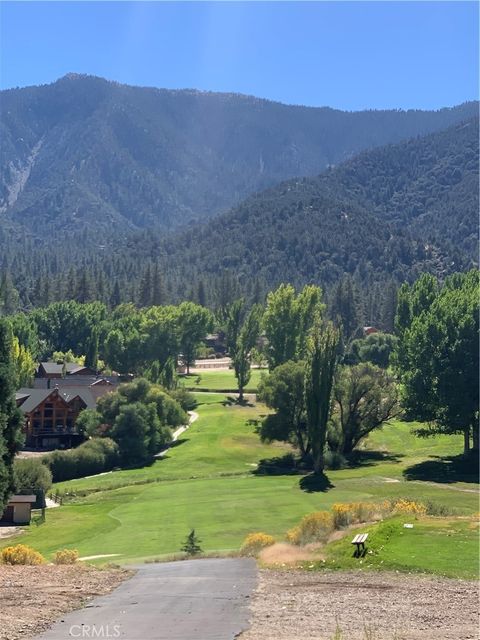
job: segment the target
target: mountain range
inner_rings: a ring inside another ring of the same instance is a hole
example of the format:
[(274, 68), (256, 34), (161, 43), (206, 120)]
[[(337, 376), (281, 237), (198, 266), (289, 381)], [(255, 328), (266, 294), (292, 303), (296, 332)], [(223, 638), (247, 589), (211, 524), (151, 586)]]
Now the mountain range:
[(314, 176), (364, 150), (439, 130), (473, 116), (477, 110), (476, 102), (436, 111), (378, 111), (344, 112), (332, 109), (285, 105), (244, 95), (211, 93), (192, 90), (170, 90), (127, 86), (92, 76), (69, 74), (52, 84), (2, 91), (0, 120), (1, 150), (0, 211), (6, 225), (41, 237), (86, 230), (94, 236), (109, 235), (113, 229), (124, 232), (146, 228), (171, 229), (192, 221), (201, 221), (227, 210), (252, 194), (292, 177)]
[[(193, 299), (212, 304), (244, 293), (252, 299), (284, 280), (299, 285), (314, 281), (330, 291), (347, 273), (361, 288), (386, 290), (425, 271), (441, 276), (476, 265), (478, 245), (478, 102), (434, 111), (368, 111), (351, 113), (331, 109), (284, 105), (248, 96), (132, 87), (94, 77), (70, 74), (52, 84), (0, 92), (1, 174), (0, 207), (0, 312), (69, 298), (143, 304)], [(149, 296), (154, 273), (156, 296)]]
[(161, 234), (143, 233), (130, 240), (132, 254), (149, 254), (152, 260), (161, 255), (163, 269), (187, 281), (189, 273), (201, 273), (211, 277), (227, 268), (243, 281), (259, 276), (271, 287), (284, 280), (295, 283), (320, 282), (326, 287), (348, 273), (362, 281), (379, 281), (388, 276), (399, 282), (413, 278), (423, 271), (430, 271), (439, 276), (471, 267), (477, 259), (478, 241), (478, 176), (479, 138), (478, 117), (446, 130), (362, 153), (350, 160), (315, 177), (290, 180), (246, 199), (241, 205), (205, 224), (200, 224), (164, 238)]

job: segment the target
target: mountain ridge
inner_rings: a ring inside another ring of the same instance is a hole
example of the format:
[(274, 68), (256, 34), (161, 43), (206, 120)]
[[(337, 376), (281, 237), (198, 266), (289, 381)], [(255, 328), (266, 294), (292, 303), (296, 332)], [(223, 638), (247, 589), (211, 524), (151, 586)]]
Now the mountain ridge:
[(2, 176), (0, 195), (3, 225), (41, 237), (54, 236), (58, 233), (74, 233), (84, 228), (93, 235), (108, 235), (113, 227), (126, 232), (144, 228), (173, 228), (226, 211), (250, 195), (291, 177), (315, 175), (363, 150), (441, 128), (464, 119), (477, 108), (475, 102), (435, 111), (394, 111), (390, 110), (346, 112), (325, 107), (291, 106), (265, 99), (234, 94), (134, 87), (92, 76), (74, 74), (61, 78), (52, 84), (2, 91), (0, 168)]

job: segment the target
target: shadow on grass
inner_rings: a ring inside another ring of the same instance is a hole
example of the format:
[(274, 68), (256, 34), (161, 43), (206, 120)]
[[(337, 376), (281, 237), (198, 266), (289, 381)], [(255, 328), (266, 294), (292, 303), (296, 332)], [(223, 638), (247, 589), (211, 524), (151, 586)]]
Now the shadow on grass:
[(372, 466), (379, 463), (386, 462), (399, 462), (405, 456), (402, 454), (394, 454), (386, 452), (365, 450), (354, 450), (348, 457), (348, 467), (353, 468)]
[(479, 462), (478, 455), (473, 453), (466, 458), (462, 455), (452, 456), (432, 456), (430, 460), (427, 460), (404, 469), (403, 474), (406, 480), (414, 480), (427, 481), (441, 483), (467, 482), (472, 483), (479, 483)]
[(319, 492), (325, 492), (334, 487), (334, 486), (330, 481), (328, 477), (324, 474), (315, 474), (313, 473), (306, 476), (302, 477), (299, 483), (300, 488), (304, 491), (308, 493)]
[(252, 470), (252, 474), (259, 476), (297, 475), (301, 472), (296, 463), (295, 457), (291, 454), (287, 454), (281, 457), (277, 457), (261, 459), (258, 464), (256, 469)]
[(172, 449), (177, 447), (184, 443), (189, 441), (189, 438), (179, 438), (170, 444), (155, 455), (154, 459), (151, 463), (137, 467), (130, 467), (133, 468), (142, 468), (150, 466), (156, 461), (161, 460), (169, 459), (168, 452)]
[(237, 398), (239, 397), (231, 396), (227, 396), (225, 400), (221, 402), (223, 406), (236, 406), (249, 407), (253, 407), (256, 406), (252, 403), (246, 398), (245, 398), (241, 401)]

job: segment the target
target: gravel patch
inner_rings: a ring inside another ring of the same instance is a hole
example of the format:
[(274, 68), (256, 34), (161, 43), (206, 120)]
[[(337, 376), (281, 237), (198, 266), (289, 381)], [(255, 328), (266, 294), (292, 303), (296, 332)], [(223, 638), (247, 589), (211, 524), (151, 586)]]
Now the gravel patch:
[(59, 566), (52, 565), (32, 566), (18, 566), (0, 565), (0, 640), (9, 640), (28, 639), (45, 630), (65, 613), (80, 607), (94, 597), (108, 593), (133, 573), (122, 569), (99, 570), (93, 567), (78, 564)]
[(251, 604), (251, 628), (240, 636), (242, 640), (333, 640), (337, 623), (342, 632), (341, 640), (438, 640), (476, 640), (479, 636), (479, 586), (477, 582), (395, 573), (330, 571), (312, 572), (296, 570), (281, 571), (263, 569), (259, 573), (259, 583)]

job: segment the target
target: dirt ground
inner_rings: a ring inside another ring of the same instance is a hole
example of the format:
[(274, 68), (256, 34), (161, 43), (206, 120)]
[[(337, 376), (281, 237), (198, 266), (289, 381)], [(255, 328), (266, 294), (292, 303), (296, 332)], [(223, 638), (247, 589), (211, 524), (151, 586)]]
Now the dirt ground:
[[(251, 628), (240, 636), (242, 640), (331, 640), (335, 637), (339, 640), (475, 640), (479, 639), (479, 587), (477, 582), (392, 573), (330, 571), (316, 572), (289, 570), (281, 571), (264, 569), (259, 572), (259, 583), (251, 604), (252, 615)], [(337, 624), (343, 634), (334, 636)]]
[(46, 629), (63, 614), (77, 608), (92, 598), (110, 592), (132, 573), (121, 569), (99, 570), (93, 567), (78, 564), (59, 566), (50, 565), (34, 566), (16, 566), (0, 565), (0, 640), (8, 640), (27, 639)]

